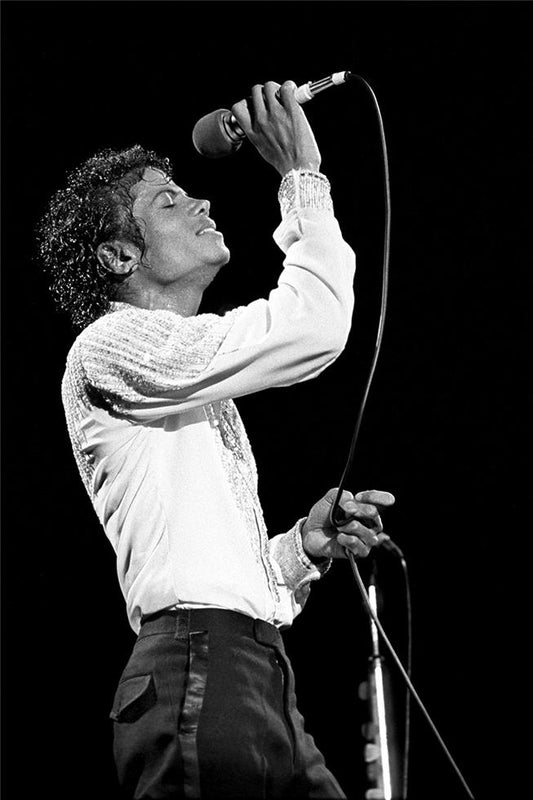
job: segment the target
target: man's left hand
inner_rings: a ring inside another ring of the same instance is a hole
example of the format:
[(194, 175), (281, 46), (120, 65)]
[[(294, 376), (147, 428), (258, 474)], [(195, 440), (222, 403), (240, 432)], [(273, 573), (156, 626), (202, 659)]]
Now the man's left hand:
[(395, 499), (390, 492), (374, 490), (360, 492), (355, 495), (344, 490), (339, 505), (348, 519), (346, 523), (337, 528), (332, 525), (330, 515), (337, 493), (337, 489), (330, 489), (326, 495), (313, 506), (302, 528), (302, 542), (304, 550), (310, 559), (337, 558), (347, 558), (345, 549), (349, 550), (357, 557), (367, 557), (372, 548), (388, 538), (384, 532), (379, 510), (394, 505)]

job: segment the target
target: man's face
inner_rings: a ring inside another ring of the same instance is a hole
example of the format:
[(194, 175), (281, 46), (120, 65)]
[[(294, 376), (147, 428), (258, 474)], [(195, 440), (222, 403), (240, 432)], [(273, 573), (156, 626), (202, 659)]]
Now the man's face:
[(207, 285), (222, 266), (228, 262), (230, 254), (221, 233), (215, 230), (215, 223), (208, 217), (210, 205), (208, 201), (191, 198), (178, 186), (159, 170), (149, 168), (144, 171), (143, 179), (132, 188), (134, 217), (139, 221), (144, 235), (145, 248), (143, 263), (149, 267), (149, 279), (161, 285), (177, 282)]

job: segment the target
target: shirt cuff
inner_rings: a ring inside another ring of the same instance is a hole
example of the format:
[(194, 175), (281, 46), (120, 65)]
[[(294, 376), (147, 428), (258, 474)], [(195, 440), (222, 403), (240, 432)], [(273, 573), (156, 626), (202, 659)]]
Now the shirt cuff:
[(281, 536), (276, 548), (276, 558), (287, 586), (294, 591), (303, 583), (318, 579), (328, 571), (331, 565), (331, 559), (326, 559), (317, 563), (313, 563), (306, 554), (303, 548), (301, 530), (306, 518), (301, 518), (286, 535)]
[(330, 182), (326, 176), (321, 173), (310, 170), (300, 170), (292, 169), (283, 178), (277, 195), (283, 219), (295, 208), (310, 208), (326, 210), (333, 214), (333, 207)]

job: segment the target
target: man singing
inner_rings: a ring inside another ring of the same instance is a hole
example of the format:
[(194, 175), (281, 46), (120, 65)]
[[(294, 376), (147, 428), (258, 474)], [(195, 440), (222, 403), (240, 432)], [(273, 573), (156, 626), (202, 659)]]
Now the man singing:
[(328, 179), (320, 172), (321, 154), (302, 108), (294, 98), (295, 83), (254, 85), (250, 99), (234, 105), (232, 112), (251, 143), (282, 177), (279, 193), (282, 220), (273, 237), (286, 256), (278, 283), (268, 296), (222, 315), (198, 313), (204, 290), (230, 258), (224, 239), (209, 215), (210, 203), (190, 197), (173, 179), (169, 161), (139, 147), (96, 154), (70, 175), (65, 189), (55, 194), (39, 228), (40, 254), (57, 301), (80, 332), (69, 353), (61, 391), (76, 464), (103, 528), (116, 552), (118, 575), (136, 642), (117, 689), (112, 711), (115, 756), (120, 784), (126, 798), (243, 798), (341, 798), (345, 796), (304, 726), (296, 705), (293, 674), (278, 630), (290, 625), (305, 603), (312, 582), (325, 574), (333, 558), (346, 557), (346, 549), (361, 557), (385, 539), (379, 512), (395, 500), (387, 491), (344, 492), (341, 505), (349, 522), (334, 529), (329, 513), (337, 491), (331, 490), (288, 532), (268, 537), (258, 496), (255, 461), (233, 398), (271, 387), (288, 386), (317, 376), (341, 354), (349, 333), (353, 304), (354, 253), (343, 239), (334, 215)]

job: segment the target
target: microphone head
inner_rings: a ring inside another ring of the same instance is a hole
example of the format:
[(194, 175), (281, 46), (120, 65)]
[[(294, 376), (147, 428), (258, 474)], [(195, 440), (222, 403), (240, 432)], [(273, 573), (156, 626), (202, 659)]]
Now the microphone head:
[(206, 115), (199, 120), (194, 127), (192, 135), (193, 143), (195, 147), (200, 154), (209, 158), (219, 158), (230, 155), (238, 150), (242, 143), (242, 140), (236, 140), (229, 135), (227, 126), (231, 117), (231, 112), (226, 109), (219, 109)]

